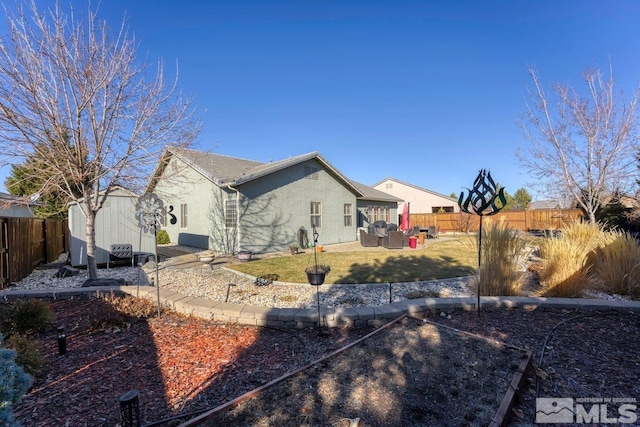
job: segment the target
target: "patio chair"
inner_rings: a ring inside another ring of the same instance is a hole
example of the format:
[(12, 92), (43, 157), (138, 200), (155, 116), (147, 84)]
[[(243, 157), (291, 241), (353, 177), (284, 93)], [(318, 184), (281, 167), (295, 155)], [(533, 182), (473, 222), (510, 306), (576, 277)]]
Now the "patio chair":
[(112, 244), (110, 248), (109, 257), (107, 261), (107, 268), (109, 269), (111, 263), (126, 261), (131, 261), (131, 266), (134, 267), (134, 256), (133, 249), (131, 244)]
[(436, 227), (434, 226), (429, 226), (427, 230), (427, 238), (438, 238), (438, 231)]
[(364, 230), (362, 228), (360, 231), (360, 241), (362, 246), (365, 247), (375, 247), (379, 246), (379, 243), (380, 239), (377, 235), (368, 233)]
[(401, 231), (390, 231), (387, 235), (381, 238), (382, 246), (388, 249), (402, 249), (404, 245), (404, 240), (405, 234)]

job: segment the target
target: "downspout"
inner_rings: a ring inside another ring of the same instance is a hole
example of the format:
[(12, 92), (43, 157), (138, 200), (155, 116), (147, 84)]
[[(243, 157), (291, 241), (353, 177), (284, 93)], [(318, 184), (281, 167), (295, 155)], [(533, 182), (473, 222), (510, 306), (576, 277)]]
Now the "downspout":
[(236, 234), (237, 238), (236, 245), (236, 253), (240, 251), (241, 231), (239, 213), (239, 190), (236, 190), (238, 189), (232, 187), (232, 185), (227, 185), (227, 187), (231, 190), (236, 192)]

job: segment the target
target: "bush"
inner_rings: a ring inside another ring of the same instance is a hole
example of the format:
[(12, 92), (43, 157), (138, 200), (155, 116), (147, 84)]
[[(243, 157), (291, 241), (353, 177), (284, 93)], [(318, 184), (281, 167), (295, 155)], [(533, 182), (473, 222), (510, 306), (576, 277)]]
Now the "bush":
[(28, 334), (46, 331), (53, 326), (55, 318), (53, 313), (47, 303), (41, 300), (35, 299), (29, 299), (25, 300), (18, 300), (12, 304), (9, 309), (4, 312), (3, 327), (5, 333), (10, 334), (16, 333), (21, 334)]
[(170, 243), (170, 239), (168, 234), (166, 230), (159, 230), (156, 235), (156, 243), (159, 244), (168, 244)]
[(39, 342), (25, 335), (17, 334), (13, 334), (7, 341), (7, 347), (15, 350), (17, 354), (15, 361), (19, 365), (29, 374), (36, 376), (40, 373), (44, 362)]
[(612, 237), (608, 243), (597, 248), (595, 259), (595, 275), (597, 279), (607, 292), (637, 296), (640, 296), (640, 248), (636, 239), (628, 233), (624, 232), (610, 232)]
[(16, 351), (11, 349), (7, 349), (2, 346), (3, 337), (0, 334), (0, 377), (3, 381), (0, 381), (0, 425), (12, 427), (18, 425), (13, 414), (13, 406), (19, 402), (22, 397), (33, 383), (33, 378), (24, 371), (15, 361), (16, 355)]
[[(489, 228), (483, 228), (482, 243), (482, 261), (480, 273), (480, 292), (484, 295), (494, 296), (519, 294), (522, 286), (522, 276), (518, 271), (518, 259), (525, 246), (525, 241), (507, 225), (491, 222)], [(477, 286), (476, 282), (472, 287)]]

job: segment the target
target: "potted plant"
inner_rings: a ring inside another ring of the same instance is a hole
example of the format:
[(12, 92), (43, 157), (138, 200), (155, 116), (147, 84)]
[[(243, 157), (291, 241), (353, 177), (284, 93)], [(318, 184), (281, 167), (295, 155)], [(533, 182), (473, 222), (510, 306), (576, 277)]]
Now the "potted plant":
[(307, 267), (305, 271), (307, 275), (309, 283), (316, 286), (324, 284), (325, 275), (330, 272), (330, 266), (326, 265), (315, 265), (313, 266)]
[(298, 244), (294, 243), (290, 245), (290, 250), (292, 255), (294, 255), (298, 253), (299, 248)]
[(237, 257), (239, 261), (244, 262), (251, 260), (252, 256), (252, 253), (249, 251), (240, 251), (237, 253)]
[(208, 250), (199, 253), (198, 256), (199, 261), (204, 263), (208, 263), (212, 262), (215, 258), (216, 254), (212, 251)]

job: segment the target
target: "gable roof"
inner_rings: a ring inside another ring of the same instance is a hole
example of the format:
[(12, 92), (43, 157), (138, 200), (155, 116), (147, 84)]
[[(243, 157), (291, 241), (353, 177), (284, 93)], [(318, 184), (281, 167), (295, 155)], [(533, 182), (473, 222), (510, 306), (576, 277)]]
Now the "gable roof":
[(175, 156), (187, 164), (207, 179), (219, 186), (224, 187), (240, 185), (276, 172), (297, 164), (314, 159), (324, 166), (328, 171), (359, 197), (363, 196), (360, 189), (356, 186), (317, 152), (311, 152), (279, 161), (266, 163), (188, 149), (169, 147), (163, 152), (160, 161), (155, 169), (147, 187), (147, 191), (152, 192), (156, 181), (162, 174), (171, 157)]
[(350, 181), (360, 190), (363, 196), (358, 199), (375, 201), (390, 202), (403, 202), (404, 200), (389, 194), (353, 180)]
[(395, 178), (389, 177), (387, 177), (372, 185), (372, 187), (379, 185), (388, 180), (394, 181), (394, 182), (411, 187), (420, 191), (426, 192), (437, 196), (452, 200), (457, 201), (456, 199), (452, 198), (449, 196), (420, 187), (416, 185), (399, 180)]

